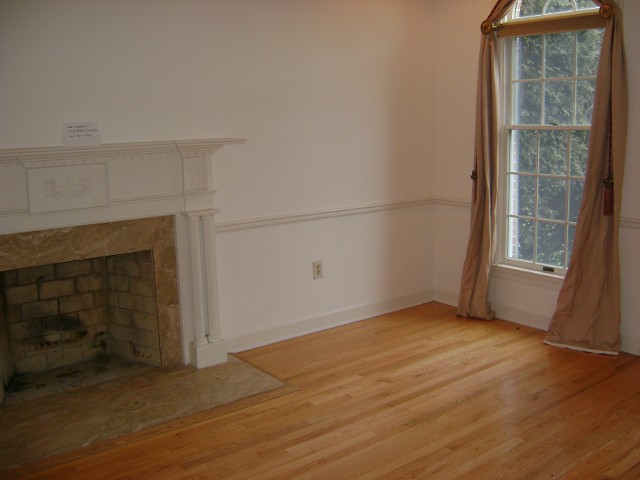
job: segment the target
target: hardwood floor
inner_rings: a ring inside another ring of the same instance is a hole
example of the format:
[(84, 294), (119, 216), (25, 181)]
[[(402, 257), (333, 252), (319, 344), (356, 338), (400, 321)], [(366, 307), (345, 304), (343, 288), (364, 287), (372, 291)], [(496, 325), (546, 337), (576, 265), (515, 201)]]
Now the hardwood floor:
[(460, 479), (640, 479), (640, 358), (625, 354), (615, 357), (582, 353), (542, 345), (543, 332), (502, 321), (482, 321), (457, 318), (452, 307), (432, 303), (242, 353), (239, 357), (298, 387), (296, 392), (188, 426), (180, 426), (105, 451), (49, 459), (3, 474), (9, 478), (48, 479), (241, 479)]

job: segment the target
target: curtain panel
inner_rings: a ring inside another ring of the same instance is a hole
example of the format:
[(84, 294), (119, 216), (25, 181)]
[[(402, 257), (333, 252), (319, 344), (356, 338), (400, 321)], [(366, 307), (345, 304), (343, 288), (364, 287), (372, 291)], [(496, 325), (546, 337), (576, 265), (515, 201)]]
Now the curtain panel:
[(497, 39), (492, 26), (505, 16), (517, 0), (499, 0), (482, 25), (483, 34), (481, 39), (476, 106), (475, 160), (472, 178), (474, 184), (472, 204), (470, 233), (462, 275), (457, 314), (461, 316), (489, 319), (493, 318), (494, 314), (488, 301), (489, 283), (495, 248), (495, 242), (498, 163), (498, 129), (500, 124), (499, 79), (499, 69), (496, 43)]
[(597, 76), (592, 123), (583, 195), (569, 267), (560, 291), (555, 312), (552, 317), (545, 343), (575, 349), (600, 353), (617, 354), (620, 349), (620, 276), (618, 239), (627, 129), (627, 89), (625, 60), (619, 7), (611, 0), (601, 10), (601, 14), (610, 15), (605, 30)]
[[(626, 139), (627, 105), (626, 74), (619, 7), (612, 1), (595, 3), (601, 5), (600, 14), (607, 20), (598, 70), (584, 190), (569, 267), (561, 289), (545, 343), (582, 350), (607, 353), (618, 353), (620, 345), (620, 294), (618, 232)], [(490, 275), (495, 251), (496, 207), (498, 180), (498, 129), (501, 124), (499, 98), (499, 73), (494, 25), (507, 14), (517, 0), (499, 0), (482, 26), (476, 109), (475, 160), (472, 178), (474, 182), (470, 232), (462, 274), (457, 315), (491, 320), (495, 316), (488, 301)]]

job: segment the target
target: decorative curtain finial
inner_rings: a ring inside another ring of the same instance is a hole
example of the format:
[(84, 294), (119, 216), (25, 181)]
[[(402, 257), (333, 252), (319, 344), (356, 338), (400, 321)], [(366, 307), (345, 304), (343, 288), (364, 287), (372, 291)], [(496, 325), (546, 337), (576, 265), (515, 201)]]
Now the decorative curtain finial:
[(493, 32), (496, 28), (493, 23), (489, 20), (486, 20), (481, 23), (481, 32), (486, 35), (487, 35)]
[(603, 4), (602, 4), (599, 10), (599, 13), (600, 17), (606, 20), (610, 18), (613, 14), (613, 8), (610, 4), (606, 3), (605, 3)]

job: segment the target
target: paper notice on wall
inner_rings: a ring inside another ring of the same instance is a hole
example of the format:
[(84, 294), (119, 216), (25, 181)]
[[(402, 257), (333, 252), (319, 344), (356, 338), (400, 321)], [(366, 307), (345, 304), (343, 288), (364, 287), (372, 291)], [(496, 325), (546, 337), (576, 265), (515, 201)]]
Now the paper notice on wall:
[(73, 123), (64, 123), (63, 128), (63, 146), (83, 146), (100, 145), (101, 143), (97, 122), (75, 122)]

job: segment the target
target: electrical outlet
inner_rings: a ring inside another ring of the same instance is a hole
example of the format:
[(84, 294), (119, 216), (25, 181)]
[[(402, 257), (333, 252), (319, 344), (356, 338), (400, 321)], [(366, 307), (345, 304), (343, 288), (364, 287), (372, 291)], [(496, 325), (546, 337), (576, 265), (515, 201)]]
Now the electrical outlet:
[(312, 263), (313, 279), (319, 279), (323, 278), (323, 267), (321, 259), (320, 261), (316, 261)]

